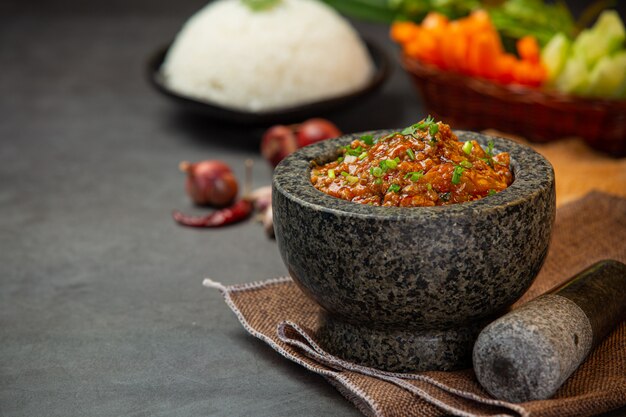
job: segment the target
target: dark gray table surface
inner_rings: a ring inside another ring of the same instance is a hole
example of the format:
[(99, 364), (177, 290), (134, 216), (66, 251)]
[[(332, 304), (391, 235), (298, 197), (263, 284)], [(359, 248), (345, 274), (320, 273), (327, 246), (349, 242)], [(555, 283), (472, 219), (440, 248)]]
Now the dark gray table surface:
[[(145, 80), (146, 57), (173, 37), (183, 20), (204, 3), (197, 0), (181, 2), (121, 1), (103, 2), (3, 2), (0, 6), (0, 416), (274, 416), (315, 415), (358, 416), (358, 411), (320, 377), (301, 369), (246, 333), (217, 291), (200, 286), (205, 275), (229, 285), (286, 275), (275, 242), (266, 238), (259, 223), (250, 222), (222, 229), (201, 231), (178, 227), (169, 217), (173, 208), (195, 212), (183, 190), (184, 177), (176, 170), (180, 160), (221, 159), (231, 165), (242, 179), (244, 159), (254, 159), (254, 186), (270, 184), (271, 171), (257, 151), (262, 128), (233, 127), (186, 114), (157, 94)], [(421, 103), (398, 64), (385, 26), (357, 22), (358, 30), (386, 47), (393, 59), (394, 73), (382, 89), (364, 102), (328, 117), (347, 132), (407, 125), (423, 116)]]

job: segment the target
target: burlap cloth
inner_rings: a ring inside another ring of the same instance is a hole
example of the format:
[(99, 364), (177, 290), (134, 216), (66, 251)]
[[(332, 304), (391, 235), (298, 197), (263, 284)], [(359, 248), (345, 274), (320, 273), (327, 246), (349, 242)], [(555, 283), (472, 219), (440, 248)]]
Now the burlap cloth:
[[(452, 372), (426, 372), (415, 374), (399, 374), (387, 373), (345, 362), (323, 351), (315, 342), (319, 307), (305, 296), (289, 278), (280, 278), (269, 281), (224, 287), (211, 282), (206, 284), (221, 289), (227, 303), (250, 334), (264, 341), (283, 356), (324, 377), (361, 411), (367, 416), (438, 416), (450, 414), (461, 416), (584, 416), (602, 413), (626, 405), (626, 322), (619, 325), (588, 357), (576, 372), (569, 378), (552, 399), (515, 404), (495, 400), (480, 387), (471, 369)], [(578, 201), (561, 206), (558, 210), (551, 246), (546, 262), (533, 285), (517, 304), (527, 301), (562, 282), (598, 260), (610, 258), (626, 262), (626, 199), (594, 191)]]

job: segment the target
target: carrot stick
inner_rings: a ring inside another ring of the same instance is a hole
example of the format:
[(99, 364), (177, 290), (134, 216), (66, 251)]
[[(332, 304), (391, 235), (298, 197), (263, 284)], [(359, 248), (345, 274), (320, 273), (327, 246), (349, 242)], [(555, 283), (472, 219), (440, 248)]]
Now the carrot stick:
[(529, 61), (534, 63), (538, 63), (540, 59), (540, 48), (538, 43), (535, 37), (531, 36), (525, 36), (516, 41), (516, 46), (519, 56), (524, 60)]

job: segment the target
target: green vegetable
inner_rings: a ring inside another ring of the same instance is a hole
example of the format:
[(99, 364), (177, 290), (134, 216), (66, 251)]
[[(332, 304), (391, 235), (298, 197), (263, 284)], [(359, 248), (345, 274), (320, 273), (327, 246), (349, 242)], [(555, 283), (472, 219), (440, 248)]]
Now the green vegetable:
[(542, 50), (541, 55), (542, 62), (548, 70), (549, 80), (549, 85), (564, 93), (586, 96), (591, 96), (609, 98), (623, 98), (626, 87), (626, 61), (625, 57), (626, 50), (624, 43), (626, 39), (626, 29), (617, 12), (613, 10), (605, 10), (600, 15), (597, 21), (591, 28), (583, 30), (571, 44), (564, 34), (556, 34)]
[(553, 37), (541, 51), (541, 60), (547, 70), (549, 82), (553, 81), (560, 73), (564, 66), (570, 51), (571, 43), (565, 34), (559, 33)]
[(388, 192), (394, 192), (398, 193), (401, 189), (400, 185), (396, 184), (391, 184), (387, 191)]
[(346, 150), (346, 154), (349, 155), (353, 156), (357, 156), (357, 157), (363, 153), (363, 148), (362, 146), (358, 146), (358, 147), (353, 149), (349, 146), (351, 145), (346, 145), (346, 147), (344, 147)]
[(252, 10), (255, 11), (261, 11), (269, 9), (275, 6), (283, 0), (242, 0), (242, 2)]
[(473, 166), (472, 163), (466, 160), (464, 160), (460, 162), (459, 165), (465, 168), (471, 168)]
[(496, 144), (492, 141), (494, 140), (489, 140), (487, 144), (487, 150), (485, 150), (485, 152), (489, 157), (493, 156), (493, 149), (495, 145)]
[(626, 98), (625, 92), (626, 90), (626, 50), (612, 56), (606, 56), (601, 58), (589, 75), (589, 83), (587, 87), (586, 95), (599, 97)]
[(415, 126), (416, 125), (413, 125), (406, 128), (401, 131), (401, 134), (406, 136), (409, 135), (413, 135), (415, 134), (417, 130)]
[(432, 137), (433, 136), (437, 133), (438, 133), (438, 125), (435, 123), (434, 123), (429, 126), (429, 133)]
[(396, 168), (397, 168), (398, 161), (394, 160), (387, 159), (382, 161), (387, 169), (391, 169), (392, 170)]
[(370, 168), (370, 172), (373, 176), (377, 177), (381, 177), (383, 174), (384, 173), (382, 168), (378, 167), (372, 167)]
[(541, 45), (545, 45), (555, 34), (561, 32), (571, 36), (576, 28), (571, 13), (563, 0), (552, 4), (539, 0), (508, 0), (499, 5), (488, 9), (492, 22), (505, 39), (518, 39), (528, 35), (535, 36)]
[(401, 134), (406, 136), (409, 135), (414, 135), (419, 130), (428, 130), (431, 136), (438, 132), (438, 125), (432, 117), (429, 114), (425, 120), (412, 125), (402, 130)]
[(404, 177), (405, 179), (410, 177), (411, 181), (415, 182), (419, 181), (419, 179), (423, 177), (424, 174), (423, 171), (419, 171), (417, 172), (411, 172), (407, 173)]
[(429, 11), (436, 11), (452, 18), (458, 18), (466, 15), (472, 10), (478, 8), (482, 3), (478, 0), (324, 0), (324, 2), (332, 6), (342, 13), (354, 17), (372, 21), (388, 23), (398, 19), (405, 20), (421, 21)]
[(359, 160), (362, 160), (368, 156), (367, 152), (362, 152), (364, 153), (361, 153), (358, 157)]
[(416, 159), (414, 151), (410, 148), (407, 148), (406, 152), (411, 160), (415, 160)]
[[(563, 0), (552, 3), (542, 0), (360, 0), (322, 0), (343, 14), (357, 18), (372, 21), (390, 23), (395, 20), (407, 20), (419, 22), (431, 11), (440, 13), (453, 20), (466, 16), (472, 11), (482, 7), (487, 9), (494, 25), (506, 39), (515, 40), (527, 35), (533, 35), (538, 39), (541, 45), (545, 45), (556, 33), (562, 32), (569, 36), (573, 36), (576, 27), (570, 11)], [(599, 0), (590, 5), (583, 16), (592, 16), (600, 9), (596, 6), (612, 0)], [(515, 42), (509, 42), (513, 47)]]
[(588, 89), (589, 81), (589, 71), (583, 56), (570, 56), (566, 62), (564, 68), (555, 81), (555, 87), (562, 92), (572, 94), (583, 94)]
[(487, 195), (490, 196), (495, 195), (497, 192), (495, 190), (491, 189), (489, 190)]
[(623, 43), (626, 36), (626, 30), (617, 12), (613, 10), (605, 10), (600, 16), (592, 28), (583, 30), (577, 37), (572, 46), (572, 53), (583, 58), (588, 68), (593, 68), (600, 58), (613, 53), (617, 51), (623, 47)]
[(349, 183), (353, 184), (359, 181), (359, 178), (355, 176), (351, 175), (347, 172), (346, 171), (342, 171), (341, 174)]
[(473, 147), (473, 143), (470, 141), (465, 141), (462, 147), (463, 152), (469, 155), (471, 152)]
[(371, 146), (374, 144), (374, 140), (372, 135), (364, 135), (360, 138), (366, 145)]
[(460, 181), (463, 171), (464, 173), (465, 168), (459, 165), (458, 165), (454, 167), (453, 175), (451, 181), (452, 184), (457, 185), (461, 182)]
[(350, 16), (360, 19), (378, 22), (383, 22), (388, 23), (396, 19), (397, 13), (394, 9), (389, 7), (387, 0), (323, 0), (323, 1), (337, 10), (341, 13)]
[(332, 179), (335, 179), (336, 178), (334, 169), (329, 169), (328, 172), (328, 177)]

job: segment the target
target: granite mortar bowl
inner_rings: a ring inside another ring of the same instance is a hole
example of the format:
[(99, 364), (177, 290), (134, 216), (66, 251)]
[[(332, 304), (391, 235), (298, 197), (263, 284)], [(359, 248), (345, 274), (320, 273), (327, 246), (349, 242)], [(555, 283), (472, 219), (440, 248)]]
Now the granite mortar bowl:
[[(347, 135), (302, 148), (286, 158), (275, 168), (273, 179), (273, 206), (275, 234), (282, 258), (291, 276), (301, 289), (326, 310), (322, 317), (324, 346), (345, 358), (389, 370), (455, 369), (466, 363), (475, 337), (489, 319), (505, 309), (521, 296), (534, 280), (547, 254), (555, 212), (555, 188), (553, 168), (548, 161), (529, 147), (507, 140), (464, 131), (455, 131), (460, 140), (475, 140), (485, 147), (493, 139), (495, 152), (510, 152), (514, 182), (502, 192), (471, 202), (446, 206), (405, 208), (368, 206), (333, 197), (313, 188), (310, 179), (311, 161), (322, 164), (338, 158), (342, 146), (367, 133), (377, 137), (393, 131), (389, 130)], [(421, 354), (414, 349), (423, 349), (424, 343), (431, 344), (429, 354)], [(358, 352), (357, 344), (369, 352)], [(449, 346), (454, 339), (458, 346)]]

